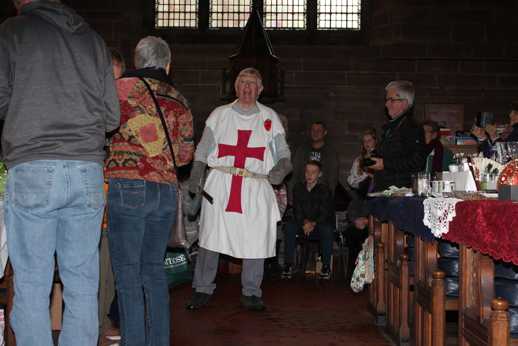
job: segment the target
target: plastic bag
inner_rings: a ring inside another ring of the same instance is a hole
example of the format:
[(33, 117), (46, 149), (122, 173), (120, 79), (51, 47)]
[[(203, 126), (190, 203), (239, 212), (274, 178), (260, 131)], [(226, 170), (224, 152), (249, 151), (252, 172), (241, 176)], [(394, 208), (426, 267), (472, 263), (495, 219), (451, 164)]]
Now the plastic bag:
[(164, 261), (164, 265), (169, 286), (174, 287), (186, 283), (191, 282), (193, 276), (192, 265), (190, 257), (185, 249), (169, 249), (166, 253)]
[(363, 244), (362, 249), (359, 254), (357, 259), (356, 266), (353, 273), (350, 285), (352, 290), (357, 293), (362, 291), (365, 284), (370, 284), (374, 279), (374, 256), (373, 258), (374, 251), (373, 247), (374, 243), (372, 235), (367, 238)]

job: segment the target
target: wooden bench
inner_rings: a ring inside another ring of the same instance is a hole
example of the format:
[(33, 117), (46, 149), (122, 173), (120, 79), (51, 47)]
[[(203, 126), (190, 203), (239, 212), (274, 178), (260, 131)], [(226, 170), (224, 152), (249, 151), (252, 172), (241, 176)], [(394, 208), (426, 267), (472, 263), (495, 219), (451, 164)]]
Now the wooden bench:
[(460, 249), (461, 273), (460, 277), (459, 318), (459, 346), (501, 346), (518, 345), (518, 340), (510, 338), (508, 304), (504, 299), (495, 298), (494, 279), (494, 262), (492, 258), (475, 251), (461, 244)]
[(417, 346), (441, 346), (445, 345), (446, 335), (446, 311), (458, 311), (458, 298), (446, 296), (445, 287), (445, 273), (438, 268), (438, 262), (439, 252), (438, 248), (439, 242), (436, 240), (427, 242), (420, 238), (416, 237), (415, 301), (414, 306), (413, 344)]
[(388, 231), (388, 235), (386, 245), (387, 256), (386, 269), (386, 329), (390, 337), (399, 345), (407, 345), (410, 341), (409, 311), (413, 298), (410, 291), (410, 287), (412, 280), (409, 274), (409, 266), (407, 249), (409, 236), (389, 222)]
[(374, 257), (375, 275), (374, 280), (369, 287), (369, 307), (375, 317), (375, 321), (376, 325), (381, 326), (385, 325), (386, 321), (386, 304), (385, 269), (386, 254), (384, 245), (387, 241), (388, 231), (388, 223), (380, 221), (373, 216), (370, 216), (369, 221), (369, 230), (374, 239)]

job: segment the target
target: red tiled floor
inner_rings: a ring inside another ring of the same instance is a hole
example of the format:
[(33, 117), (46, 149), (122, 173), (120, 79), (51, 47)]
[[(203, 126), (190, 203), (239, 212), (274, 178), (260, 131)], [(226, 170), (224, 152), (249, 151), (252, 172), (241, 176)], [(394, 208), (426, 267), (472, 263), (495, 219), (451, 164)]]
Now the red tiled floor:
[(172, 291), (172, 346), (253, 346), (274, 345), (283, 346), (294, 345), (299, 346), (336, 345), (371, 346), (390, 345), (373, 324), (373, 318), (367, 310), (367, 293), (354, 294), (341, 283), (329, 281), (320, 283), (315, 280), (296, 280), (290, 281), (271, 279), (265, 280), (263, 287), (265, 303), (268, 309), (264, 312), (250, 312), (241, 308), (239, 303), (240, 287), (239, 276), (221, 276), (218, 282), (218, 288), (209, 306), (199, 311), (187, 311), (184, 307), (192, 294), (189, 286), (178, 287)]

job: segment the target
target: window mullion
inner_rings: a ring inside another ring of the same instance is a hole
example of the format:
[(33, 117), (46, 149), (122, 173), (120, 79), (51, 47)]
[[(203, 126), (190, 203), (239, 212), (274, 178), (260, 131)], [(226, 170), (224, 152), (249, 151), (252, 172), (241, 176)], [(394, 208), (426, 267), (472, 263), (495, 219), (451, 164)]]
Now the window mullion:
[(307, 27), (307, 31), (312, 33), (316, 31), (317, 25), (317, 10), (318, 6), (317, 4), (317, 0), (308, 0), (306, 4), (307, 8), (306, 9), (307, 13), (306, 14)]
[(202, 33), (203, 32), (207, 31), (209, 26), (209, 7), (210, 9), (209, 1), (198, 1), (199, 11), (199, 29)]

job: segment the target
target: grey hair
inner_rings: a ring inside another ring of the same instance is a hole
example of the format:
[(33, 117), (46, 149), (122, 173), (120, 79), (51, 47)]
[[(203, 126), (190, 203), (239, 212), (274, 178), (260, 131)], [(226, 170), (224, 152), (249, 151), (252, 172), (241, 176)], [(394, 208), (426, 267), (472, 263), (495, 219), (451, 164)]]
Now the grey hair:
[(256, 78), (258, 87), (262, 87), (263, 86), (262, 81), (262, 76), (260, 72), (255, 68), (251, 67), (247, 67), (240, 71), (237, 77), (236, 78), (236, 84), (239, 80), (241, 76), (242, 77), (244, 75), (250, 75), (255, 77)]
[(135, 66), (137, 69), (150, 67), (157, 68), (165, 68), (171, 61), (171, 51), (167, 42), (160, 38), (155, 36), (147, 36), (139, 41), (135, 49), (134, 60)]
[(397, 92), (397, 95), (402, 98), (407, 100), (409, 107), (412, 107), (414, 104), (415, 94), (415, 90), (412, 82), (411, 81), (403, 80), (395, 80), (397, 81), (392, 81), (385, 86), (385, 91), (395, 88)]

